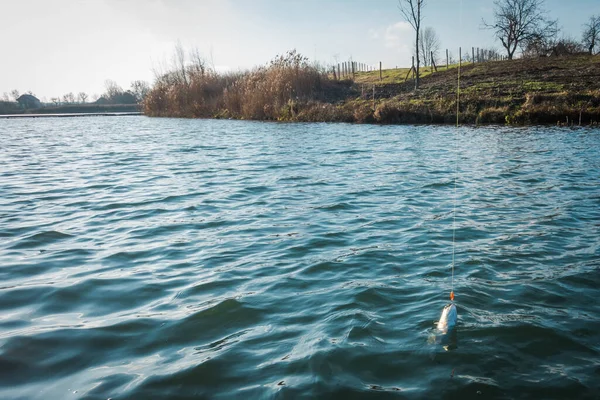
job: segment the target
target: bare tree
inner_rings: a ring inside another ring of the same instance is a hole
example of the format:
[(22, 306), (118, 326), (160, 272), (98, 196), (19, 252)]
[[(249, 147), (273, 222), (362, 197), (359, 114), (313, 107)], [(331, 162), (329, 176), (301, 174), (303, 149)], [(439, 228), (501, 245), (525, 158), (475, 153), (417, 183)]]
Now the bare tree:
[(11, 97), (15, 100), (13, 101), (17, 101), (17, 100), (20, 96), (20, 92), (17, 90), (15, 89), (10, 92)]
[(131, 91), (134, 95), (135, 98), (138, 103), (142, 102), (150, 90), (150, 86), (149, 85), (146, 81), (140, 80), (136, 80), (131, 83)]
[(487, 29), (493, 30), (496, 36), (501, 42), (507, 53), (509, 59), (513, 59), (515, 52), (518, 47), (524, 48), (530, 40), (539, 42), (557, 35), (558, 29), (556, 20), (550, 20), (546, 18), (546, 11), (542, 8), (545, 0), (494, 0), (494, 22), (489, 24), (483, 21), (483, 26)]
[(88, 99), (88, 95), (84, 92), (80, 92), (78, 95), (78, 99), (80, 103), (86, 103), (87, 99)]
[(7, 92), (4, 92), (2, 96), (2, 101), (6, 102), (10, 102), (10, 98)]
[(105, 91), (106, 89), (105, 95), (108, 100), (111, 100), (123, 93), (123, 89), (114, 81), (109, 79), (105, 81)]
[(60, 105), (60, 98), (56, 97), (54, 97), (49, 100), (56, 106)]
[(214, 59), (214, 54), (212, 44), (210, 47), (210, 51), (209, 53), (210, 57), (210, 61), (211, 67), (213, 73), (216, 73), (216, 69)]
[(425, 4), (425, 0), (398, 0), (398, 7), (405, 20), (412, 26), (415, 31), (415, 36), (416, 70), (415, 89), (418, 89), (419, 85), (419, 70), (420, 66), (419, 47), (419, 38), (422, 19), (423, 19), (421, 11)]
[[(420, 51), (424, 66), (430, 66), (437, 57), (439, 52), (440, 46), (440, 41), (434, 29), (430, 27), (426, 27), (423, 31), (422, 35), (420, 35), (420, 42), (419, 51)], [(432, 52), (433, 54), (433, 60), (432, 57)]]
[(188, 86), (188, 82), (186, 70), (186, 58), (185, 49), (179, 41), (175, 47), (173, 58), (173, 63), (179, 79), (186, 86)]
[(192, 75), (197, 75), (204, 76), (206, 71), (206, 61), (202, 56), (198, 48), (194, 46), (189, 52), (189, 57), (191, 61), (189, 68)]
[(75, 96), (71, 91), (63, 96), (63, 102), (69, 104), (71, 104), (75, 102)]
[(590, 55), (594, 54), (594, 50), (596, 47), (600, 47), (600, 14), (595, 16), (591, 16), (587, 24), (584, 25), (583, 40), (582, 39), (583, 44), (587, 49)]

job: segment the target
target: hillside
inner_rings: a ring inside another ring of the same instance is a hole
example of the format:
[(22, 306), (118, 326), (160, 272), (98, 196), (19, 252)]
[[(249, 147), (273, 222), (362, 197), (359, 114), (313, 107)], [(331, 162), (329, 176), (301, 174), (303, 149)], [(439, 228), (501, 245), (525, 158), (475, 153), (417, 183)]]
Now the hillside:
[[(578, 56), (511, 60), (466, 65), (461, 68), (460, 120), (466, 123), (517, 123), (521, 124), (544, 123), (578, 123), (587, 124), (600, 122), (600, 56)], [(389, 83), (389, 78), (380, 83), (378, 71), (359, 74), (355, 81), (367, 100), (372, 99), (374, 85), (376, 104), (374, 116), (375, 122), (390, 123), (412, 122), (417, 123), (448, 123), (456, 121), (456, 97), (458, 70), (454, 65), (448, 70), (441, 68), (437, 72), (424, 74), (419, 91), (415, 92), (413, 80), (404, 81), (407, 70), (402, 71), (401, 78)]]

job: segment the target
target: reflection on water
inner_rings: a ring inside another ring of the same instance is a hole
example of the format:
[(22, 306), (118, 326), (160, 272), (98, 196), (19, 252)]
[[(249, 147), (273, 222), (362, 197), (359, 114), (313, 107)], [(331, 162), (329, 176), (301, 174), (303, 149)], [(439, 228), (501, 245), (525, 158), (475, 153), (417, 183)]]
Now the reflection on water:
[(456, 350), (458, 347), (458, 327), (456, 327), (439, 336), (439, 344), (447, 351)]

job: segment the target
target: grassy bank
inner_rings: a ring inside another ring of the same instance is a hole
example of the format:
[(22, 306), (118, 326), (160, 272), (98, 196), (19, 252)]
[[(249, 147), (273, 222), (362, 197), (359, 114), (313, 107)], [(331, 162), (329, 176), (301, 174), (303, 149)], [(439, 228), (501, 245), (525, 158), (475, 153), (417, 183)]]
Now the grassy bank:
[(568, 124), (597, 125), (600, 120), (600, 57), (587, 55), (563, 57), (513, 60), (464, 65), (461, 69), (460, 101), (457, 108), (457, 66), (443, 67), (436, 72), (424, 68), (420, 89), (415, 92), (412, 79), (405, 80), (408, 69), (383, 70), (383, 79), (379, 80), (379, 71), (358, 73), (353, 80), (336, 81), (293, 51), (273, 60), (270, 64), (245, 73), (222, 75), (211, 73), (199, 68), (190, 68), (170, 72), (159, 79), (144, 103), (144, 112), (151, 116), (254, 119), (259, 120), (379, 123), (456, 123), (458, 109), (460, 123), (479, 124)]

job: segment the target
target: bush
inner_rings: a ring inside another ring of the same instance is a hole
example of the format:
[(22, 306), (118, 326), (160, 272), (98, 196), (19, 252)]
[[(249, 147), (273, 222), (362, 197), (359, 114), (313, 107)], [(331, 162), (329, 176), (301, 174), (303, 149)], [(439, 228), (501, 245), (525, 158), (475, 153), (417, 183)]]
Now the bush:
[(272, 60), (269, 64), (244, 73), (220, 74), (192, 65), (185, 70), (174, 70), (159, 77), (154, 87), (148, 94), (144, 102), (144, 112), (152, 116), (207, 117), (226, 115), (232, 118), (260, 120), (291, 120), (298, 117), (298, 107), (312, 102), (325, 100), (326, 93), (336, 93), (332, 87), (345, 85), (331, 80), (317, 66), (309, 64), (308, 59), (293, 50)]

